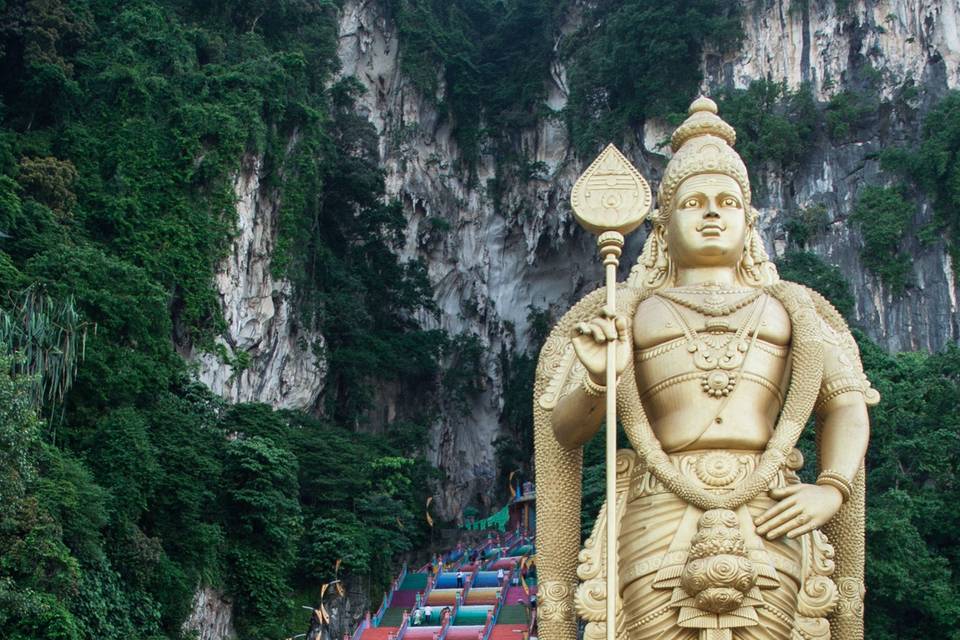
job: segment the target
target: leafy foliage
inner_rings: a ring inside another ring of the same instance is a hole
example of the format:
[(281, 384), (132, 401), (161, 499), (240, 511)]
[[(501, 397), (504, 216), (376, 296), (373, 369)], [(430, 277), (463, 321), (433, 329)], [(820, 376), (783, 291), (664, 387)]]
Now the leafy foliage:
[(826, 230), (829, 223), (829, 217), (826, 207), (820, 203), (805, 208), (788, 212), (784, 223), (784, 227), (788, 235), (788, 241), (791, 247), (802, 250), (806, 248), (809, 241)]
[(839, 268), (827, 264), (813, 252), (794, 250), (788, 252), (776, 262), (779, 273), (783, 279), (803, 284), (817, 291), (827, 298), (842, 315), (849, 320), (854, 309), (855, 301), (848, 285)]
[(581, 154), (588, 155), (599, 145), (611, 140), (619, 140), (628, 128), (637, 126), (650, 116), (661, 116), (684, 111), (699, 87), (701, 54), (707, 45), (723, 50), (738, 44), (741, 36), (740, 17), (737, 5), (715, 0), (673, 0), (662, 2), (647, 0), (629, 0), (623, 3), (605, 0), (586, 10), (582, 28), (575, 34), (565, 53), (569, 60), (568, 72), (570, 95), (567, 110), (572, 142)]
[[(936, 216), (936, 227), (944, 230), (955, 262), (960, 258), (960, 92), (951, 91), (925, 117), (919, 146), (915, 149), (890, 149), (881, 156), (884, 168), (901, 172), (912, 179), (922, 192), (932, 199)], [(925, 230), (928, 237), (939, 235), (937, 229)]]
[(789, 90), (784, 82), (775, 82), (768, 80), (753, 80), (747, 89), (726, 89), (719, 96), (718, 105), (723, 118), (734, 127), (737, 133), (736, 148), (749, 170), (754, 172), (771, 163), (784, 170), (795, 169), (810, 147), (819, 117), (810, 89), (804, 85), (795, 91)]
[(449, 118), (468, 172), (475, 178), (476, 165), (486, 140), (492, 140), (504, 152), (508, 147), (502, 144), (520, 128), (535, 123), (540, 115), (559, 21), (568, 3), (540, 0), (391, 0), (390, 7), (400, 29), (402, 68), (413, 83), (429, 97), (435, 97), (442, 114)]
[(958, 557), (952, 535), (957, 517), (951, 505), (957, 500), (958, 423), (955, 408), (960, 400), (960, 351), (954, 346), (939, 354), (906, 353), (890, 356), (858, 335), (866, 371), (882, 397), (882, 404), (871, 411), (872, 439), (868, 452), (867, 605), (871, 612), (869, 631), (871, 639), (916, 638), (955, 634), (958, 602)]
[(549, 333), (551, 321), (549, 311), (532, 306), (528, 307), (527, 323), (530, 340), (526, 351), (512, 351), (505, 348), (501, 351), (499, 361), (503, 387), (502, 432), (494, 442), (496, 458), (500, 475), (498, 486), (506, 486), (509, 473), (519, 471), (522, 478), (532, 478), (533, 438), (533, 409), (531, 401), (537, 363), (537, 356)]
[(871, 113), (875, 113), (879, 105), (879, 96), (873, 92), (859, 92), (844, 90), (831, 97), (827, 105), (824, 115), (827, 131), (831, 139), (836, 142), (844, 142), (848, 141), (859, 123)]
[(901, 291), (906, 285), (910, 269), (910, 258), (902, 251), (902, 242), (915, 212), (915, 207), (907, 202), (899, 190), (887, 187), (869, 186), (862, 191), (850, 217), (851, 221), (859, 224), (865, 245), (860, 253), (866, 267), (880, 276), (885, 283), (896, 291)]
[[(387, 437), (369, 438), (351, 430), (368, 406), (366, 396), (351, 393), (370, 375), (417, 384), (435, 377), (443, 333), (420, 331), (412, 315), (432, 311), (431, 293), (422, 265), (397, 260), (404, 224), (398, 204), (385, 202), (372, 126), (353, 111), (359, 85), (349, 79), (330, 84), (336, 65), (336, 12), (332, 3), (139, 0), (121, 5), (100, 0), (18, 0), (0, 6), (0, 271), (2, 340), (15, 356), (0, 358), (0, 636), (16, 638), (178, 638), (197, 586), (222, 587), (234, 601), (237, 627), (243, 637), (286, 637), (296, 592), (314, 590), (336, 559), (310, 550), (329, 530), (316, 524), (322, 516), (360, 559), (347, 564), (379, 592), (395, 555), (423, 541), (423, 524), (413, 516), (432, 472), (422, 457), (422, 424), (389, 426)], [(235, 179), (258, 159), (263, 192), (281, 203), (276, 271), (292, 280), (304, 323), (321, 328), (328, 338), (333, 424), (256, 405), (226, 406), (191, 378), (174, 345), (209, 347), (222, 326), (213, 275), (235, 231)], [(43, 433), (33, 411), (63, 413), (56, 432)]]

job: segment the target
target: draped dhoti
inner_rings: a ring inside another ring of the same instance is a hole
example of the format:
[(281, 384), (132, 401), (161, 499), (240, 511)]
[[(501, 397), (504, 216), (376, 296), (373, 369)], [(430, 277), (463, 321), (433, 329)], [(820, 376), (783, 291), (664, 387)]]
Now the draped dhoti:
[[(737, 509), (705, 512), (688, 504), (660, 485), (651, 474), (639, 468), (631, 481), (619, 533), (619, 573), (626, 628), (630, 640), (762, 639), (790, 640), (796, 627), (815, 629), (826, 624), (803, 616), (811, 611), (798, 612), (798, 602), (802, 599), (805, 577), (813, 576), (822, 582), (808, 584), (808, 589), (835, 591), (832, 584), (823, 583), (824, 575), (832, 572), (832, 549), (819, 531), (792, 540), (785, 537), (772, 541), (761, 538), (755, 531), (754, 518), (777, 503), (764, 493)], [(757, 466), (760, 452), (693, 451), (670, 455), (671, 461), (681, 472), (701, 487), (719, 491), (732, 489)], [(771, 488), (800, 482), (793, 470), (783, 469), (771, 484)], [(804, 565), (816, 561), (817, 552), (823, 556), (819, 570)]]

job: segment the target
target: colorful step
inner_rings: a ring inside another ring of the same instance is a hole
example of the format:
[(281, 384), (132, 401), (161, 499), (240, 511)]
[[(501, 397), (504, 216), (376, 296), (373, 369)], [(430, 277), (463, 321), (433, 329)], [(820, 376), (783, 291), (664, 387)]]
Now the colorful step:
[[(458, 586), (456, 576), (456, 571), (448, 571), (450, 572), (445, 572), (438, 575), (434, 584), (434, 588), (457, 588)], [(468, 579), (470, 574), (466, 572), (462, 572), (462, 578), (464, 582)]]
[(505, 601), (505, 605), (509, 606), (512, 605), (524, 604), (528, 603), (528, 597), (522, 587), (510, 587), (507, 592)]
[(408, 610), (407, 608), (399, 607), (389, 607), (383, 617), (378, 628), (389, 627), (398, 627), (402, 624), (404, 612)]
[(408, 573), (397, 590), (404, 590), (423, 591), (426, 587), (428, 579), (428, 574), (424, 572), (425, 573)]
[(477, 573), (472, 584), (472, 588), (481, 587), (496, 587), (500, 586), (500, 581), (497, 576), (497, 570), (492, 571), (481, 571)]
[(427, 595), (426, 604), (437, 606), (452, 606), (456, 604), (456, 595), (462, 591), (462, 589), (450, 588), (452, 589), (434, 589)]
[(416, 597), (419, 591), (415, 590), (397, 590), (393, 595), (390, 604), (391, 607), (396, 608), (400, 608), (411, 609), (416, 603)]
[(488, 570), (497, 570), (501, 568), (505, 570), (511, 569), (519, 564), (522, 558), (515, 556), (507, 556), (499, 559), (492, 563), (488, 568)]
[(430, 626), (423, 626), (407, 627), (403, 636), (404, 640), (433, 640), (434, 636), (440, 634), (443, 628), (439, 626), (434, 625)]
[(446, 640), (479, 640), (484, 631), (485, 627), (481, 625), (470, 625), (468, 626), (454, 626), (449, 629), (446, 636)]
[(399, 627), (395, 626), (381, 626), (379, 627), (370, 627), (364, 630), (361, 636), (360, 640), (386, 640), (390, 634), (396, 635), (399, 631)]
[[(499, 595), (500, 589), (496, 587), (472, 587), (467, 593), (464, 603), (468, 605), (489, 604), (495, 604)], [(521, 593), (524, 590), (520, 589)]]
[(524, 625), (529, 624), (528, 609), (525, 605), (504, 605), (501, 609), (497, 622), (499, 624), (517, 624)]
[(454, 626), (480, 625), (482, 626), (486, 624), (489, 616), (493, 609), (493, 605), (463, 605), (457, 611), (453, 623)]
[(528, 635), (528, 625), (502, 624), (498, 624), (493, 627), (489, 640), (526, 640)]

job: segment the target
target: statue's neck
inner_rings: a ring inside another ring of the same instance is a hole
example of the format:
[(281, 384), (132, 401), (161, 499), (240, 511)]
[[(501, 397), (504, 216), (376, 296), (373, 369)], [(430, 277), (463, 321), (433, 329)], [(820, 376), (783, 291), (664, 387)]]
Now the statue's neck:
[(709, 283), (715, 283), (721, 286), (732, 287), (737, 284), (736, 269), (733, 267), (720, 267), (713, 266), (709, 267), (685, 267), (677, 269), (676, 278), (675, 282), (677, 286), (688, 286), (703, 285)]

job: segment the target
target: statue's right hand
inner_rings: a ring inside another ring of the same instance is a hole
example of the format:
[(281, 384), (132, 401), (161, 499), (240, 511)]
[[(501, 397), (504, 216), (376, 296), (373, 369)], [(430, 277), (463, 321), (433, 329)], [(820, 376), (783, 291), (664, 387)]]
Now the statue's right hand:
[(616, 373), (618, 378), (631, 362), (633, 353), (629, 319), (625, 316), (615, 314), (605, 309), (603, 315), (588, 322), (581, 322), (576, 326), (572, 340), (576, 354), (593, 381), (600, 386), (606, 383), (606, 365), (608, 344), (612, 341), (616, 341)]

